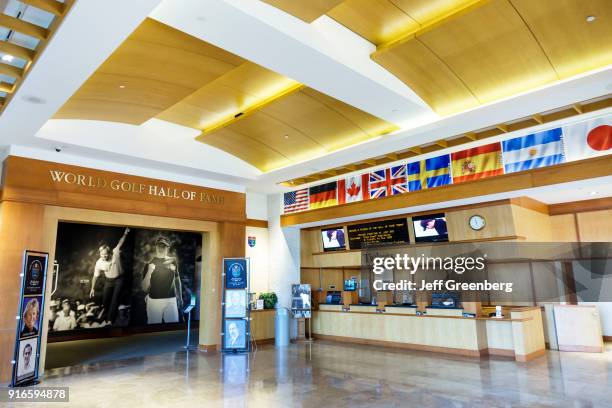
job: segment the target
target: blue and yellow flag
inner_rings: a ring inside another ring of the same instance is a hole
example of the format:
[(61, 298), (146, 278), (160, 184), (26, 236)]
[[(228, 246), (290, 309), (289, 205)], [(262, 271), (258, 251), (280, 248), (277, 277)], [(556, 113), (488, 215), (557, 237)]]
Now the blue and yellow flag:
[(450, 170), (450, 158), (449, 154), (427, 159), (407, 164), (408, 174), (408, 185), (409, 191), (414, 191), (451, 184)]

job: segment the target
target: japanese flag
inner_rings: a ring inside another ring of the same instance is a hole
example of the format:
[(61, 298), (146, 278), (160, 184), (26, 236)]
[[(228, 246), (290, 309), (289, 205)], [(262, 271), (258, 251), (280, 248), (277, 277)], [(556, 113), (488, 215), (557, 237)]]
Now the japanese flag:
[(563, 127), (563, 135), (566, 152), (567, 161), (574, 161), (608, 154), (612, 153), (612, 114), (604, 117), (594, 119)]

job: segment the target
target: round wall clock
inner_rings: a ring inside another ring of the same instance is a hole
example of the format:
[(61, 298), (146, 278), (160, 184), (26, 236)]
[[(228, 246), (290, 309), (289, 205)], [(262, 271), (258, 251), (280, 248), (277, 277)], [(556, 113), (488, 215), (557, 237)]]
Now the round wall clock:
[(469, 225), (473, 230), (477, 231), (481, 230), (485, 227), (486, 223), (485, 218), (479, 215), (474, 215), (470, 217), (469, 221)]

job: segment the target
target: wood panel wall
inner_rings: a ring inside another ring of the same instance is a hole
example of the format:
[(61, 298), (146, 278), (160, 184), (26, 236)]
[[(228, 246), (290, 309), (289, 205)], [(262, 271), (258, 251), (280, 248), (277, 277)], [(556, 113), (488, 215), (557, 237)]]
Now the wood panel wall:
[(44, 209), (43, 205), (24, 203), (11, 203), (3, 202), (0, 208), (0, 243), (1, 247), (0, 254), (0, 383), (10, 382), (16, 329), (16, 317), (18, 313), (18, 307), (20, 292), (20, 274), (22, 267), (23, 253), (24, 249), (43, 250), (41, 228), (43, 219)]
[(13, 156), (9, 156), (3, 164), (2, 201), (27, 202), (50, 205), (149, 215), (198, 220), (246, 222), (246, 194), (136, 176)]
[[(10, 380), (15, 336), (15, 318), (17, 314), (23, 251), (27, 249), (49, 252), (51, 263), (54, 255), (58, 220), (191, 231), (203, 233), (203, 257), (209, 261), (203, 264), (201, 290), (200, 341), (205, 348), (216, 348), (220, 341), (221, 257), (242, 257), (245, 253), (246, 199), (244, 194), (176, 183), (10, 156), (4, 161), (0, 207), (0, 304), (0, 384)], [(102, 189), (85, 182), (75, 184), (54, 182), (50, 174), (53, 170), (71, 172), (83, 176), (81, 180), (117, 180), (136, 186), (141, 184), (161, 186), (179, 191), (189, 191), (214, 197), (216, 201), (201, 201), (151, 195), (130, 191)], [(43, 317), (43, 331), (41, 339), (41, 367), (43, 367), (46, 347), (47, 321)], [(47, 294), (52, 281), (48, 280)]]

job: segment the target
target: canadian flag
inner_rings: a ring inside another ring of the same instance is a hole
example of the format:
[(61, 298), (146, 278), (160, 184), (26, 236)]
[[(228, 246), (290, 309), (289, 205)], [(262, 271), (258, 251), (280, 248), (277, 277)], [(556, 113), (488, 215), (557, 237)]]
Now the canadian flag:
[(369, 199), (368, 173), (361, 175), (357, 175), (338, 180), (338, 200), (339, 204), (343, 204), (353, 202)]
[(579, 160), (608, 154), (612, 153), (612, 115), (586, 121), (563, 127), (563, 137), (566, 148), (566, 153), (567, 161)]

